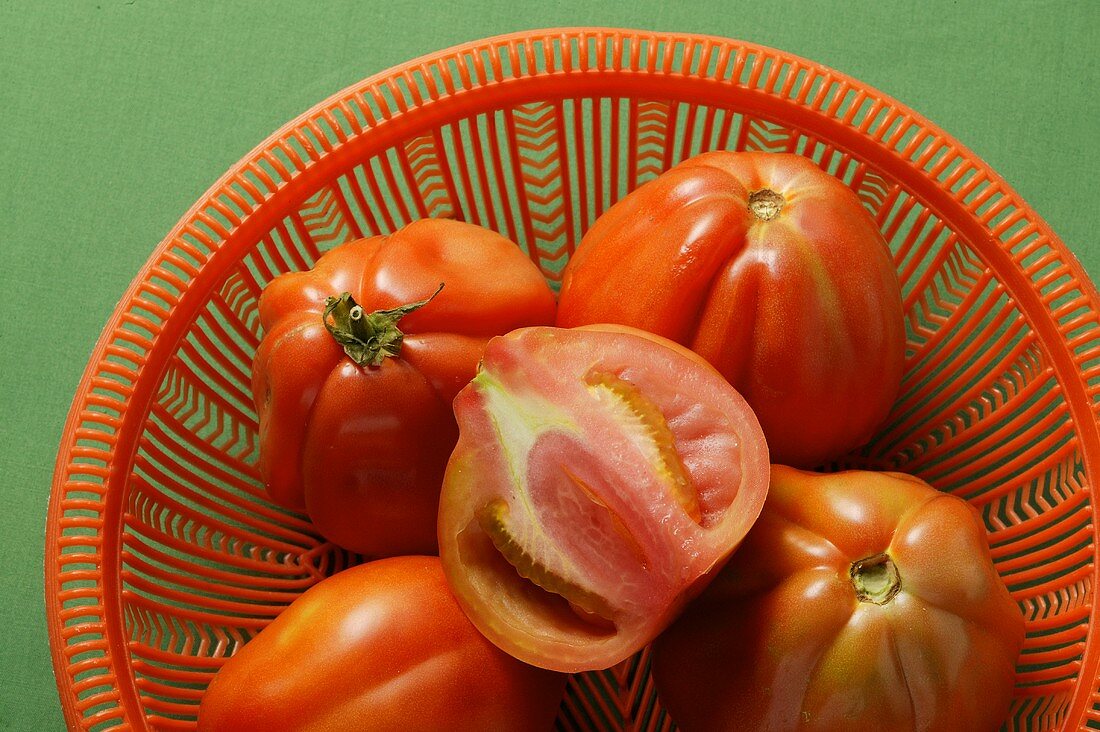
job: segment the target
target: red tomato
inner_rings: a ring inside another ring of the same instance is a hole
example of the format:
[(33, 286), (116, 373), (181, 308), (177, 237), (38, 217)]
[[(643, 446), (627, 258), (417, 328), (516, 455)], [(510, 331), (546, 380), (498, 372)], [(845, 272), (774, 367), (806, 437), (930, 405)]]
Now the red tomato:
[(564, 273), (557, 324), (566, 327), (609, 321), (645, 329), (687, 345), (711, 362), (750, 403), (762, 424), (774, 462), (810, 467), (865, 443), (888, 414), (896, 397), (902, 374), (904, 350), (903, 310), (898, 279), (888, 249), (875, 224), (853, 191), (800, 155), (716, 152), (691, 158), (633, 192), (608, 210), (589, 230)]
[(998, 730), (1008, 710), (1023, 633), (1023, 617), (993, 567), (980, 518), (968, 504), (905, 474), (856, 471), (823, 475), (773, 465), (771, 487), (764, 510), (737, 553), (710, 586), (654, 646), (653, 672), (664, 707), (684, 732), (820, 730), (873, 732)]
[(324, 580), (306, 592), (224, 664), (201, 699), (198, 726), (200, 732), (255, 732), (314, 730), (360, 732), (410, 730), (461, 732), (551, 730), (564, 691), (565, 677), (521, 663), (492, 646), (469, 622), (449, 591), (437, 557), (399, 557), (359, 565)]
[(461, 605), (487, 638), (517, 658), (550, 669), (568, 671), (607, 668), (651, 642), (743, 538), (763, 504), (769, 469), (766, 444), (749, 406), (722, 377), (694, 353), (651, 334), (613, 326), (608, 329), (524, 328), (489, 342), (478, 376), (454, 400), (461, 435), (446, 472), (440, 505), (439, 540), (444, 569)]
[(265, 336), (254, 359), (253, 392), (260, 419), (260, 470), (272, 499), (288, 508), (306, 509), (322, 535), (345, 548), (375, 556), (436, 552), (435, 519), (444, 467), (458, 437), (450, 402), (474, 374), (487, 338), (521, 326), (550, 323), (554, 316), (554, 297), (539, 272), (516, 245), (495, 233), (469, 224), (445, 220), (421, 220), (396, 233), (343, 244), (323, 256), (311, 271), (280, 276), (265, 289), (258, 305)]

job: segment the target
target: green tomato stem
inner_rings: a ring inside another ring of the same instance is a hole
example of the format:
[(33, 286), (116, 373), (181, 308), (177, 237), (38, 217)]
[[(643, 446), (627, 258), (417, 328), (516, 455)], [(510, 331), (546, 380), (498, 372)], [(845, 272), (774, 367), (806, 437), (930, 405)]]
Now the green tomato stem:
[(404, 316), (428, 304), (444, 288), (441, 282), (436, 291), (426, 299), (391, 309), (366, 313), (348, 291), (327, 298), (321, 321), (335, 340), (342, 345), (347, 356), (359, 366), (380, 366), (386, 358), (399, 356), (404, 334), (398, 327), (398, 321)]

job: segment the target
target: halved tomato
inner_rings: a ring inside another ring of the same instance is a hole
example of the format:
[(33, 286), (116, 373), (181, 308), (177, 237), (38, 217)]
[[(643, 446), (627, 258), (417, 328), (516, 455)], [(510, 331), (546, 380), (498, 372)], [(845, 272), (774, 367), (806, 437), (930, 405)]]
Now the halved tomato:
[(739, 543), (761, 510), (769, 477), (768, 452), (759, 424), (744, 399), (702, 358), (662, 337), (620, 326), (595, 326), (581, 329), (524, 328), (489, 341), (479, 373), (454, 401), (461, 436), (446, 470), (439, 515), (439, 543), (445, 571), (458, 600), (476, 626), (499, 647), (532, 665), (569, 672), (609, 667), (636, 652), (663, 630)]

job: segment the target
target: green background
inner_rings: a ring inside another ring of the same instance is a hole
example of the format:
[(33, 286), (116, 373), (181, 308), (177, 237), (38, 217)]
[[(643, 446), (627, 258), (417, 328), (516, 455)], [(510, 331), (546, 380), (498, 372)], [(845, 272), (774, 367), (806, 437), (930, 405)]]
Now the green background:
[(0, 0), (0, 379), (0, 672), (0, 729), (61, 729), (63, 724), (50, 669), (42, 596), (44, 518), (53, 463), (66, 411), (90, 350), (117, 299), (158, 241), (221, 173), (282, 123), (342, 87), (412, 57), (480, 37), (532, 27), (594, 25), (700, 32), (750, 40), (811, 58), (861, 79), (915, 108), (974, 150), (1005, 177), (1077, 254), (1095, 281), (1099, 280), (1100, 66), (1096, 63), (1100, 2), (1089, 0), (1025, 3), (920, 2), (902, 3), (711, 0), (698, 3), (486, 0), (422, 3), (394, 1), (179, 3), (121, 0), (31, 3)]

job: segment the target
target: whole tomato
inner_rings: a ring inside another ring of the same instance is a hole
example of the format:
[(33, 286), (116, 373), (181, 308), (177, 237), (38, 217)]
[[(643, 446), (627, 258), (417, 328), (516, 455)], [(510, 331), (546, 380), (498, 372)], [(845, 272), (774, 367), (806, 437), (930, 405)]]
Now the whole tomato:
[(198, 721), (199, 732), (293, 732), (315, 730), (330, 732), (389, 732), (393, 730), (459, 732), (550, 730), (563, 694), (566, 677), (521, 663), (494, 647), (474, 628), (450, 594), (437, 557), (401, 557), (380, 560), (346, 570), (313, 586), (223, 665), (202, 697)]
[(723, 377), (697, 355), (663, 338), (620, 326), (595, 326), (570, 330), (541, 327), (521, 329), (489, 341), (479, 373), (454, 401), (461, 436), (446, 472), (439, 513), (439, 538), (442, 563), (457, 598), (476, 626), (494, 643), (519, 659), (546, 668), (571, 672), (609, 667), (641, 649), (665, 628), (742, 539), (763, 505), (769, 470), (766, 443), (751, 409)]
[(487, 339), (521, 326), (553, 322), (554, 296), (535, 266), (514, 243), (491, 231), (457, 221), (428, 219), (415, 222), (395, 233), (346, 243), (323, 255), (312, 270), (280, 276), (263, 291), (258, 308), (265, 334), (254, 359), (252, 388), (259, 415), (260, 471), (272, 498), (287, 508), (306, 509), (322, 536), (348, 549), (374, 556), (436, 552), (435, 525), (439, 491), (446, 462), (458, 436), (450, 401), (473, 376)]
[(827, 732), (984, 731), (999, 729), (1007, 713), (1024, 634), (1023, 617), (993, 567), (981, 521), (971, 506), (908, 475), (854, 471), (821, 475), (773, 465), (771, 486), (763, 512), (736, 554), (710, 586), (654, 646), (653, 670), (661, 700), (684, 732), (821, 730)]
[(904, 354), (903, 308), (897, 276), (889, 251), (872, 218), (849, 188), (802, 156), (787, 154), (714, 152), (688, 159), (614, 204), (588, 231), (564, 272), (557, 324), (566, 327), (608, 321), (648, 330), (684, 344), (711, 362), (748, 401), (761, 421), (774, 462), (811, 467), (865, 443), (887, 415), (899, 390)]

